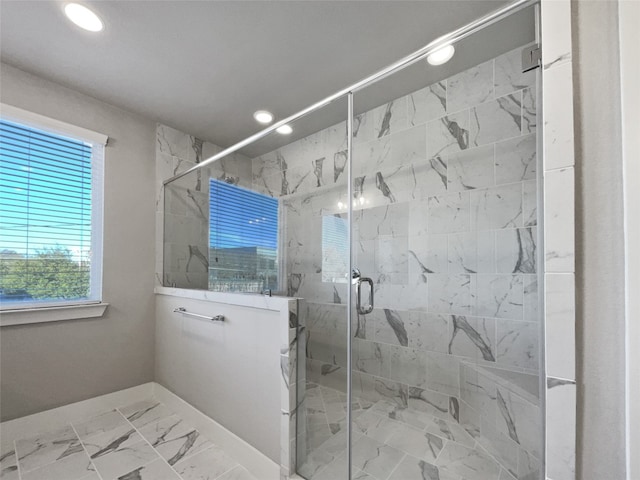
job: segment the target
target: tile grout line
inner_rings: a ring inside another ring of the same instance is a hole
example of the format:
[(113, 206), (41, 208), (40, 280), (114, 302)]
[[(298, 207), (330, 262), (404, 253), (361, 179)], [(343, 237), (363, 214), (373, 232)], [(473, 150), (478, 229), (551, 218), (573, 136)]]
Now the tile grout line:
[(97, 468), (88, 450), (87, 450), (83, 441), (80, 437), (78, 433), (78, 432), (73, 424), (73, 422), (70, 422), (71, 427), (76, 435), (81, 446), (82, 446), (83, 450), (87, 455), (89, 457), (90, 463), (93, 467), (96, 474), (98, 476), (100, 480), (104, 480), (101, 474), (99, 473)]
[(400, 465), (409, 454), (405, 452), (403, 452), (404, 454), (401, 458), (399, 462), (397, 464), (387, 476), (386, 479), (382, 479), (385, 480), (386, 480), (390, 479), (393, 475), (393, 473), (397, 470)]
[[(127, 416), (123, 414), (119, 409), (123, 407), (119, 407), (115, 409), (125, 420), (143, 440), (144, 442), (152, 448), (153, 452), (157, 454), (160, 459), (171, 468), (171, 470), (175, 472), (178, 477), (182, 480), (182, 476), (178, 473), (158, 451), (141, 433), (135, 425), (129, 420)], [(140, 468), (143, 468), (154, 462), (158, 460), (157, 458), (145, 464)], [(159, 401), (158, 404), (162, 404)]]

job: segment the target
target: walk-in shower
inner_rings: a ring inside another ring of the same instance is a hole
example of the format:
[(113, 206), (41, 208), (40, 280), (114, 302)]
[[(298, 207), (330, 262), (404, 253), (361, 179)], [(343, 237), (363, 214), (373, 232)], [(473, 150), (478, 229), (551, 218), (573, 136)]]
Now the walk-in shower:
[[(539, 71), (529, 65), (538, 42), (536, 4), (521, 0), (445, 37), (375, 75), (283, 121), (165, 182), (164, 285), (177, 287), (258, 293), (266, 289), (305, 300), (297, 318), (297, 372), (290, 385), (297, 393), (291, 433), (291, 464), (308, 480), (371, 479), (503, 480), (544, 478), (544, 409), (541, 382), (544, 370), (540, 251), (542, 232), (539, 140), (536, 129), (541, 91)], [(426, 61), (427, 54), (447, 44), (455, 44), (455, 56), (445, 65), (433, 66)], [(293, 129), (292, 137), (278, 135), (274, 129), (287, 122)]]

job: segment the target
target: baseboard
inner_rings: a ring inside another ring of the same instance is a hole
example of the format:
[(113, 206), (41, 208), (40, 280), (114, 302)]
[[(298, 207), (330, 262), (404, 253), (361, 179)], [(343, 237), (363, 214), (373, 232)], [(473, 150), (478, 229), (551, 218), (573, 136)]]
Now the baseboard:
[(261, 480), (280, 480), (280, 466), (261, 452), (231, 432), (163, 386), (153, 382), (153, 394), (154, 398), (164, 404), (200, 431), (206, 437), (215, 443), (223, 447), (226, 452), (245, 467), (257, 478)]
[(107, 394), (71, 404), (8, 421), (0, 423), (0, 444), (3, 451), (17, 439), (39, 434), (43, 432), (63, 427), (71, 422), (94, 416), (109, 410), (142, 400), (150, 398), (153, 394), (153, 381), (138, 386)]

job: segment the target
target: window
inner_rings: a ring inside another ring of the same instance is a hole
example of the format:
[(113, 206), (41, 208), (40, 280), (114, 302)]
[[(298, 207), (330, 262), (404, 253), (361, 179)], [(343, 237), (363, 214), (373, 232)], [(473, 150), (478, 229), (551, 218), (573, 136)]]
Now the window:
[(0, 308), (14, 309), (101, 302), (101, 282), (102, 252), (101, 241), (102, 219), (102, 185), (103, 153), (106, 137), (2, 104), (2, 114), (0, 120)]
[(216, 291), (231, 291), (258, 292), (264, 289), (278, 290), (278, 199), (258, 193), (215, 179), (210, 179), (209, 289)]

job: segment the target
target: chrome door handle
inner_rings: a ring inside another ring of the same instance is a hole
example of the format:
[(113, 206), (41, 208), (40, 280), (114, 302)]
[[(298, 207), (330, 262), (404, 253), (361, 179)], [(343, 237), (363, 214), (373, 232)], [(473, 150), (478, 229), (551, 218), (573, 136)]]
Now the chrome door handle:
[[(363, 315), (368, 314), (372, 312), (374, 308), (374, 287), (372, 279), (366, 277), (362, 277), (358, 279), (356, 286), (356, 308), (358, 313)], [(369, 302), (367, 306), (363, 307), (361, 300), (361, 287), (363, 282), (369, 284), (370, 289), (369, 298)]]

